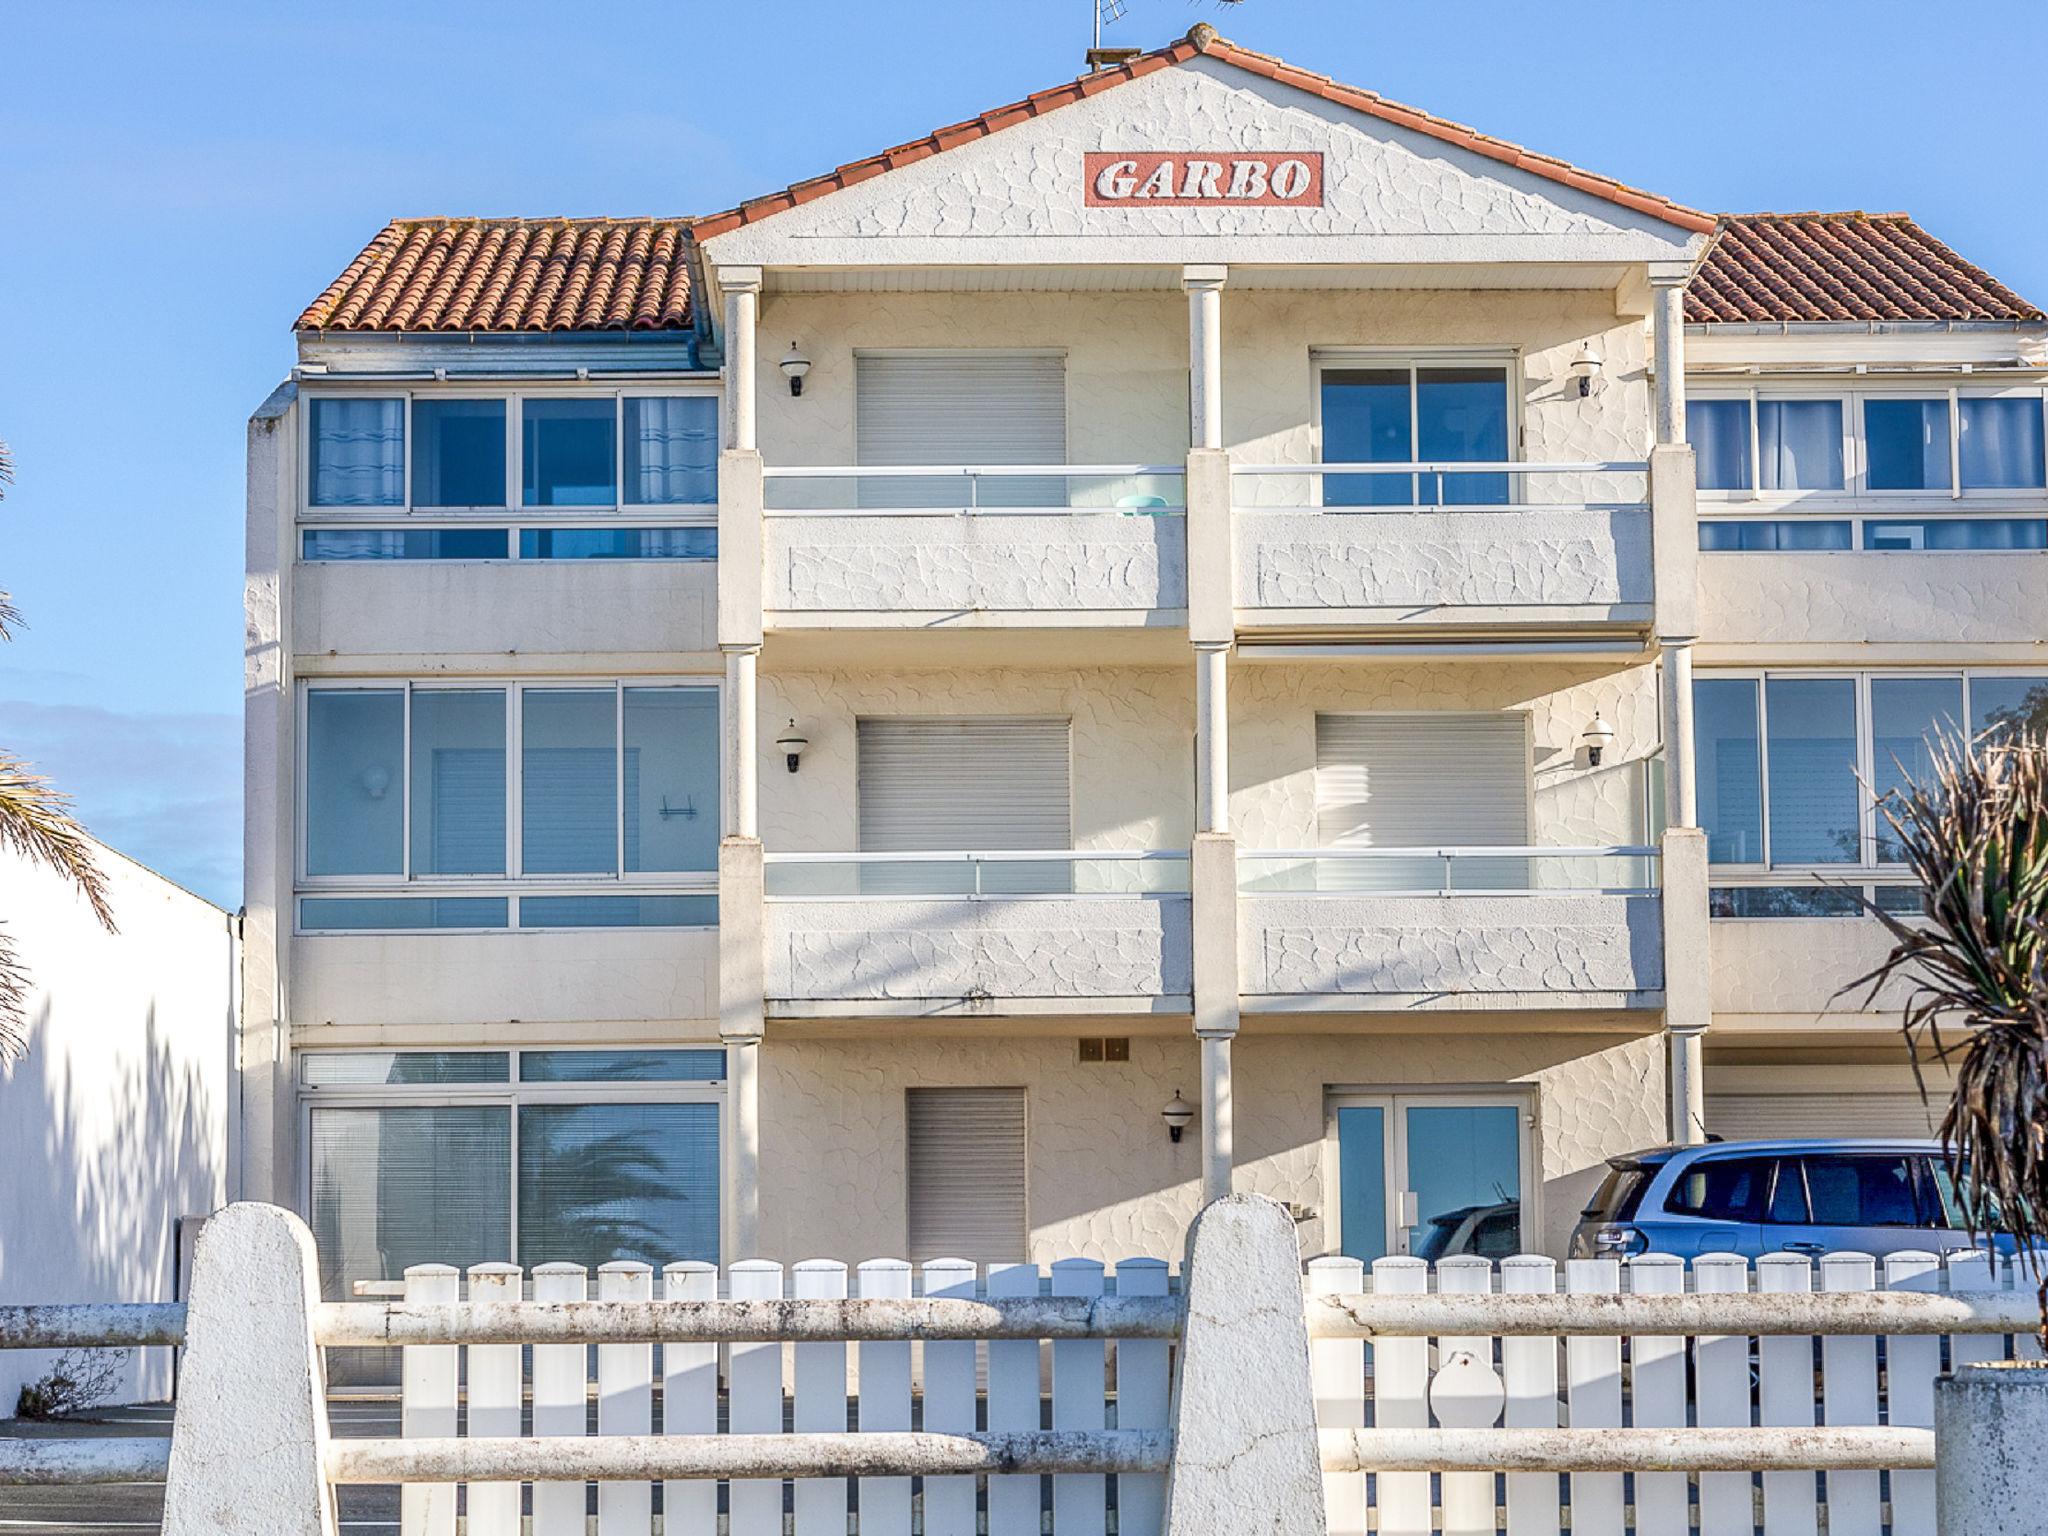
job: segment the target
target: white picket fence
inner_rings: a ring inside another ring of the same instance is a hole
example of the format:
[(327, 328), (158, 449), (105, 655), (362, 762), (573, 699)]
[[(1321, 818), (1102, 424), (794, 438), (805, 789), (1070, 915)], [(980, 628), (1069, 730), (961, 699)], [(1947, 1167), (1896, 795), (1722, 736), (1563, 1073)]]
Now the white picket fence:
[[(407, 1437), (581, 1437), (590, 1433), (589, 1397), (595, 1389), (597, 1436), (847, 1434), (1168, 1430), (1171, 1341), (1163, 1337), (1051, 1339), (598, 1343), (593, 1384), (586, 1344), (532, 1343), (527, 1377), (520, 1343), (412, 1344), (402, 1351), (402, 1434)], [(659, 1483), (664, 1532), (735, 1536), (911, 1536), (1038, 1536), (1048, 1525), (1061, 1536), (1159, 1536), (1164, 1498), (1164, 1472), (989, 1473), (982, 1514), (976, 1475), (691, 1479)], [(683, 1302), (955, 1299), (1168, 1297), (1173, 1271), (1159, 1259), (1057, 1261), (1049, 1267), (937, 1260), (918, 1266), (886, 1257), (861, 1263), (740, 1261), (723, 1275), (709, 1263), (671, 1263), (660, 1273), (660, 1298)], [(614, 1262), (599, 1269), (593, 1294), (582, 1266), (550, 1263), (533, 1269), (529, 1295), (534, 1303), (650, 1302), (657, 1282), (650, 1265)], [(404, 1304), (434, 1306), (520, 1301), (525, 1280), (517, 1266), (488, 1263), (467, 1272), (430, 1264), (406, 1271)], [(598, 1536), (649, 1536), (657, 1483), (645, 1479), (598, 1482)], [(587, 1491), (583, 1482), (532, 1483), (530, 1536), (585, 1536)], [(401, 1536), (456, 1536), (457, 1484), (407, 1482), (401, 1493)], [(520, 1483), (467, 1483), (466, 1536), (521, 1536)]]
[[(1935, 1378), (1952, 1363), (2040, 1355), (2033, 1334), (1939, 1330), (1986, 1327), (1959, 1309), (1916, 1315), (1901, 1292), (2000, 1301), (2007, 1328), (2031, 1316), (2034, 1288), (1981, 1255), (1829, 1253), (1818, 1261), (1786, 1252), (1750, 1262), (1732, 1255), (1568, 1261), (1561, 1295), (1587, 1301), (1546, 1308), (1548, 1332), (1446, 1333), (1427, 1331), (1427, 1316), (1506, 1328), (1520, 1298), (1559, 1294), (1557, 1262), (1541, 1257), (1443, 1259), (1434, 1269), (1407, 1257), (1361, 1262), (1327, 1257), (1308, 1265), (1310, 1351), (1330, 1536), (1494, 1536), (1625, 1536), (1819, 1536), (1936, 1536), (1931, 1436)], [(1519, 1465), (1643, 1464), (1658, 1443), (1634, 1431), (1681, 1430), (1658, 1470), (1494, 1470)], [(1725, 1334), (1701, 1331), (1702, 1302), (1656, 1300), (1727, 1295)], [(1776, 1456), (1798, 1461), (1803, 1470), (1696, 1470), (1705, 1463), (1760, 1469)], [(1626, 1431), (1605, 1440), (1528, 1434), (1559, 1429)], [(1859, 1307), (1851, 1292), (1897, 1296)], [(1440, 1303), (1406, 1308), (1396, 1298), (1431, 1298)]]

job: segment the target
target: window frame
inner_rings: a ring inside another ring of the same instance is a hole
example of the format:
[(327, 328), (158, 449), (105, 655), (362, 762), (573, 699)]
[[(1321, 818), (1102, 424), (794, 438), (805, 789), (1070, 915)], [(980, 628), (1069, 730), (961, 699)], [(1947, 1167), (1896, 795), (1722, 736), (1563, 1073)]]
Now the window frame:
[[(1746, 408), (1750, 486), (1743, 489), (1698, 489), (1697, 498), (1718, 508), (1731, 504), (1761, 504), (1779, 508), (1791, 503), (1849, 499), (1855, 495), (1860, 469), (1858, 460), (1861, 424), (1860, 406), (1852, 392), (1834, 388), (1767, 388), (1758, 383), (1742, 387), (1720, 385), (1687, 390), (1687, 405), (1695, 401), (1741, 400)], [(1844, 482), (1841, 488), (1784, 491), (1762, 489), (1761, 430), (1759, 404), (1765, 401), (1834, 402), (1840, 406), (1841, 435), (1840, 454)]]
[[(624, 695), (628, 690), (695, 689), (712, 693), (716, 700), (718, 806), (701, 814), (714, 814), (723, 828), (729, 773), (729, 708), (723, 680), (699, 674), (621, 678), (454, 676), (425, 679), (303, 679), (297, 686), (293, 914), (294, 934), (406, 933), (423, 935), (620, 930), (603, 927), (521, 929), (516, 902), (522, 896), (653, 895), (717, 895), (717, 863), (703, 871), (630, 871), (625, 868)], [(419, 693), (502, 692), (505, 711), (505, 872), (490, 874), (427, 874), (413, 871), (413, 698)], [(396, 874), (315, 875), (308, 871), (310, 700), (316, 692), (399, 693), (402, 699), (401, 760), (392, 775), (402, 792), (400, 872)], [(524, 695), (529, 688), (544, 691), (612, 691), (615, 871), (597, 873), (528, 875), (523, 868), (523, 777)], [(487, 928), (347, 929), (308, 928), (300, 919), (300, 898), (341, 895), (388, 897), (506, 897), (507, 925)]]
[(1325, 1084), (1323, 1092), (1324, 1125), (1318, 1165), (1323, 1211), (1321, 1255), (1343, 1255), (1340, 1124), (1339, 1111), (1348, 1108), (1381, 1108), (1382, 1170), (1386, 1196), (1384, 1243), (1388, 1256), (1406, 1256), (1410, 1244), (1401, 1218), (1399, 1186), (1411, 1181), (1413, 1169), (1409, 1167), (1406, 1110), (1412, 1107), (1454, 1108), (1513, 1108), (1516, 1112), (1520, 1183), (1521, 1228), (1524, 1246), (1543, 1229), (1544, 1181), (1539, 1170), (1542, 1141), (1542, 1097), (1535, 1088), (1519, 1084), (1420, 1085)]
[[(712, 500), (699, 503), (642, 503), (626, 498), (624, 419), (627, 399), (689, 397), (711, 400), (715, 428), (722, 415), (723, 387), (715, 380), (695, 380), (598, 386), (549, 383), (525, 385), (450, 384), (448, 388), (380, 385), (370, 382), (349, 388), (323, 383), (302, 395), (308, 408), (300, 412), (299, 528), (358, 528), (388, 523), (423, 529), (504, 525), (510, 534), (507, 561), (519, 560), (519, 529), (618, 523), (638, 527), (716, 527), (717, 515), (715, 476)], [(403, 400), (403, 502), (377, 507), (330, 507), (313, 503), (312, 400), (323, 398), (395, 398)], [(421, 401), (496, 400), (505, 403), (505, 502), (485, 507), (423, 507), (414, 500), (415, 406)], [(524, 500), (523, 448), (524, 402), (530, 399), (611, 400), (613, 407), (613, 501), (607, 506), (528, 505)], [(496, 563), (487, 557), (470, 563)]]
[[(1520, 346), (1430, 347), (1311, 346), (1309, 350), (1309, 428), (1313, 461), (1324, 463), (1323, 374), (1333, 369), (1405, 369), (1408, 375), (1410, 462), (1420, 462), (1419, 371), (1426, 368), (1499, 367), (1505, 374), (1507, 452), (1503, 462), (1521, 462), (1525, 457), (1526, 359)], [(1458, 503), (1383, 503), (1359, 510), (1398, 511), (1405, 505), (1425, 507), (1433, 511), (1458, 510)], [(1310, 475), (1308, 507), (1323, 507), (1326, 475)], [(1519, 507), (1511, 484), (1507, 511)]]
[(298, 1135), (294, 1185), (301, 1219), (312, 1222), (312, 1115), (316, 1108), (359, 1109), (483, 1106), (507, 1108), (510, 1161), (508, 1230), (513, 1263), (519, 1251), (519, 1124), (521, 1104), (711, 1104), (717, 1110), (720, 1213), (717, 1262), (724, 1266), (731, 1191), (725, 1175), (731, 1118), (726, 1105), (729, 1076), (710, 1079), (521, 1082), (518, 1062), (522, 1049), (615, 1051), (714, 1048), (709, 1042), (648, 1039), (599, 1045), (533, 1042), (477, 1048), (508, 1051), (508, 1076), (504, 1082), (317, 1086), (305, 1084), (298, 1064), (306, 1055), (347, 1054), (368, 1050), (399, 1055), (436, 1054), (460, 1047), (436, 1046), (405, 1047), (363, 1046), (292, 1052)]

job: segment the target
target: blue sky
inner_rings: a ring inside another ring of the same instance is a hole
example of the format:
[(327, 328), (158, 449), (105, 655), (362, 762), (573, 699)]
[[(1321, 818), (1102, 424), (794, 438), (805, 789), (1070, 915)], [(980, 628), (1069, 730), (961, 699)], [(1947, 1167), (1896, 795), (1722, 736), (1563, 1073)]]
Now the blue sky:
[[(1088, 0), (594, 3), (106, 4), (12, 7), (0, 67), (0, 435), (15, 446), (20, 479), (0, 508), (0, 575), (32, 626), (0, 654), (0, 740), (60, 778), (98, 834), (226, 906), (238, 905), (243, 421), (291, 364), (289, 322), (389, 216), (429, 214), (678, 214), (713, 210), (1076, 74), (1087, 39)], [(1895, 0), (1575, 0), (1571, 5), (1483, 0), (1249, 0), (1228, 9), (1176, 0), (1130, 0), (1106, 39), (1154, 46), (1207, 19), (1241, 42), (1706, 209), (1903, 208), (2031, 299), (2048, 298), (2048, 198), (2039, 157), (2039, 62), (2048, 55), (2048, 4), (1984, 0), (1967, 7), (1969, 47), (1930, 31), (1926, 5)]]

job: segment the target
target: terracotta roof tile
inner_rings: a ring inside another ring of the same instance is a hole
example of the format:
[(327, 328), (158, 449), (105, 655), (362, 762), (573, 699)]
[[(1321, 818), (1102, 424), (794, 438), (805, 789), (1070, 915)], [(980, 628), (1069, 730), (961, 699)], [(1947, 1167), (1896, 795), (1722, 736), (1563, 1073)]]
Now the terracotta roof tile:
[(1807, 213), (1724, 215), (1715, 240), (1686, 292), (1686, 316), (1695, 324), (1857, 321), (2042, 321), (2044, 313), (1922, 229), (1904, 213)]
[(496, 331), (687, 330), (692, 324), (686, 220), (680, 219), (420, 219), (395, 221), (378, 234), (295, 323), (301, 331)]
[(1712, 216), (1488, 135), (1230, 43), (1206, 24), (1198, 24), (1180, 41), (935, 131), (923, 138), (693, 222), (690, 232), (702, 241), (855, 184), (882, 170), (898, 168), (984, 137), (1111, 88), (1204, 55), (1352, 109), (1697, 232), (1708, 232), (1716, 226)]

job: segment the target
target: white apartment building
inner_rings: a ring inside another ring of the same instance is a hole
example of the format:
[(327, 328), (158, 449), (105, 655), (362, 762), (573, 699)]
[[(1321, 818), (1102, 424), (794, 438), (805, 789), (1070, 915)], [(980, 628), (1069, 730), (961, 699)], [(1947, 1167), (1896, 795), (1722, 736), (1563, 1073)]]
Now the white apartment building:
[(384, 230), (298, 322), (298, 366), (250, 424), (245, 1185), (306, 1211), (334, 1294), (420, 1261), (1173, 1255), (1199, 1202), (1233, 1184), (1291, 1202), (1307, 1252), (1557, 1251), (1609, 1155), (1708, 1133), (1925, 1130), (1892, 1011), (1841, 992), (1885, 947), (1845, 890), (1899, 887), (1869, 796), (1937, 730), (2041, 708), (2048, 685), (2048, 322), (1902, 216), (1711, 216), (1233, 46), (1204, 25), (1179, 42), (706, 219), (406, 220)]

